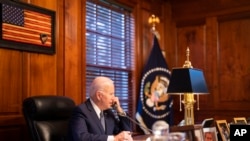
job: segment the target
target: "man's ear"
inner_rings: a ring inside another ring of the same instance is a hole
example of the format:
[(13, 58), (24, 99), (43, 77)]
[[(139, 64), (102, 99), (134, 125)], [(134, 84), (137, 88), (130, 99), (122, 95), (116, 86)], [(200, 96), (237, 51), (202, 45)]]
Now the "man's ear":
[(96, 94), (97, 100), (100, 101), (102, 96), (102, 93), (99, 91), (97, 91)]

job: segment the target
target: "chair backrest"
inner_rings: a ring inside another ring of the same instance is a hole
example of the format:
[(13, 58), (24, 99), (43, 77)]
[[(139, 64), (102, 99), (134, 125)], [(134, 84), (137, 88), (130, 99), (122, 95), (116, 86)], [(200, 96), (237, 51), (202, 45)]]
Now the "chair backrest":
[(75, 106), (75, 104), (73, 100), (67, 97), (63, 96), (34, 96), (32, 97), (26, 98), (23, 102), (23, 114), (24, 116), (33, 140), (36, 141), (65, 141), (67, 138), (68, 121), (71, 115), (72, 110)]

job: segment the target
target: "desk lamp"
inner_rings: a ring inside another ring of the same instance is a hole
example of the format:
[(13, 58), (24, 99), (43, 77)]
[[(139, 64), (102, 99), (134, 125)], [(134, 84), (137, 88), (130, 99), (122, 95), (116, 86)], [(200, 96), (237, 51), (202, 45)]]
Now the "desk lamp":
[(185, 108), (184, 115), (185, 125), (194, 125), (194, 111), (193, 106), (196, 101), (194, 99), (194, 95), (197, 94), (198, 104), (199, 104), (198, 94), (208, 94), (208, 90), (206, 84), (203, 73), (201, 70), (193, 68), (191, 63), (189, 60), (189, 49), (188, 47), (186, 52), (187, 59), (182, 68), (173, 68), (167, 92), (169, 94), (176, 94), (180, 95), (180, 101), (181, 99), (181, 95), (185, 96), (181, 102), (184, 104), (184, 110)]

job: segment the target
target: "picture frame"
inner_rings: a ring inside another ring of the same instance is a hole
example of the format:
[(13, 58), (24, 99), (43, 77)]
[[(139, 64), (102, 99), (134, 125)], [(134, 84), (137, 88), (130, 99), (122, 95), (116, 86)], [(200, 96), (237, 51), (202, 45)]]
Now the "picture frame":
[(32, 52), (48, 54), (55, 54), (55, 11), (54, 11), (37, 6), (19, 1), (8, 1), (0, 1), (0, 10), (1, 16), (0, 21), (0, 46), (1, 48)]
[(214, 124), (214, 118), (207, 118), (203, 120), (202, 123), (203, 128), (212, 127), (216, 126)]
[(203, 128), (204, 140), (205, 141), (218, 141), (217, 132), (216, 127), (205, 127), (207, 128)]
[(245, 117), (235, 117), (233, 118), (234, 124), (245, 124), (243, 125), (247, 124), (247, 121)]
[(216, 125), (219, 132), (219, 134), (221, 138), (222, 141), (228, 141), (230, 137), (230, 131), (226, 120), (216, 120)]
[(247, 120), (247, 124), (249, 124), (250, 126), (250, 117), (247, 117), (246, 120)]
[(194, 132), (196, 140), (197, 141), (204, 141), (204, 139), (203, 126), (201, 125), (194, 125)]

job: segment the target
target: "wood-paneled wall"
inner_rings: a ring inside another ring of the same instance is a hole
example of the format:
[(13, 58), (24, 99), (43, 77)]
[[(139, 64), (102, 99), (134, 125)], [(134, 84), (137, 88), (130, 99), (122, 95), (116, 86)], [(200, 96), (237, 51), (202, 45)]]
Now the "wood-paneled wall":
[[(218, 0), (208, 1), (202, 0), (198, 2), (197, 1), (175, 0), (171, 1), (157, 0), (116, 0), (132, 8), (135, 18), (135, 36), (136, 58), (143, 58), (136, 61), (135, 75), (140, 76), (141, 72), (150, 52), (152, 45), (152, 33), (150, 33), (150, 27), (147, 22), (150, 15), (153, 14), (159, 16), (161, 23), (156, 27), (160, 35), (160, 45), (165, 54), (166, 60), (170, 69), (173, 67), (181, 67), (186, 59), (186, 49), (188, 45), (192, 54), (190, 57), (193, 67), (201, 69), (204, 71), (210, 94), (200, 96), (200, 111), (195, 110), (195, 120), (199, 122), (208, 117), (213, 117), (216, 119), (226, 119), (229, 121), (236, 116), (241, 116), (248, 117), (250, 114), (248, 107), (250, 107), (250, 96), (248, 92), (250, 85), (250, 67), (248, 54), (250, 53), (250, 42), (248, 39), (250, 32), (249, 23), (250, 25), (250, 2), (247, 0), (226, 0), (222, 1)], [(37, 95), (62, 95), (70, 97), (78, 104), (85, 100), (85, 44), (85, 0), (21, 0), (24, 2), (50, 9), (56, 11), (56, 54), (49, 55), (12, 50), (0, 48), (0, 123), (0, 141), (17, 140), (25, 141), (30, 139), (22, 114), (21, 108), (23, 99), (30, 96)], [(176, 125), (183, 117), (183, 112), (179, 112), (179, 97), (174, 96), (174, 116)], [(136, 87), (134, 95), (137, 95), (139, 90), (139, 78), (138, 76), (135, 83)], [(137, 100), (135, 100), (133, 112), (135, 113)]]
[[(233, 117), (250, 117), (249, 109), (250, 105), (250, 96), (248, 91), (250, 87), (250, 67), (249, 63), (250, 43), (248, 39), (250, 32), (249, 24), (250, 20), (250, 2), (246, 0), (235, 1), (231, 0), (219, 1), (221, 0), (205, 1), (185, 1), (177, 0), (172, 3), (172, 19), (175, 24), (176, 35), (175, 52), (175, 64), (170, 64), (174, 66), (180, 66), (184, 63), (185, 57), (185, 49), (189, 46), (191, 53), (191, 57), (190, 57), (193, 67), (201, 69), (204, 71), (210, 94), (200, 96), (200, 110), (195, 110), (195, 121), (200, 122), (205, 118), (214, 117), (216, 120), (225, 119), (229, 122), (233, 121)], [(176, 106), (175, 114), (176, 118), (176, 122), (181, 120), (183, 113), (178, 111), (179, 107)], [(176, 102), (178, 101), (178, 97), (176, 97)]]

